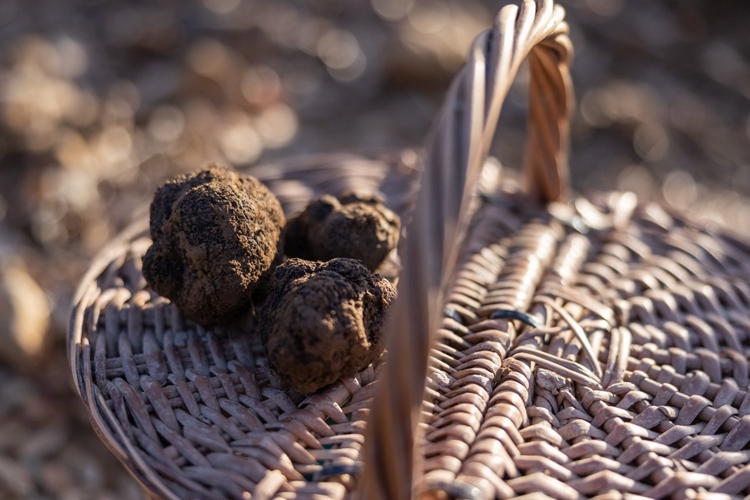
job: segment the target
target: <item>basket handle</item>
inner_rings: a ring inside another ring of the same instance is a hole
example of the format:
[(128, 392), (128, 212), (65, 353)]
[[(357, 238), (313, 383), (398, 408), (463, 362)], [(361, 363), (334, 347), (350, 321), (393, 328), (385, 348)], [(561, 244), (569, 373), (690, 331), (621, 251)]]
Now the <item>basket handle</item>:
[(440, 307), (445, 290), (454, 274), (458, 259), (473, 213), (473, 196), (494, 135), (502, 104), (522, 61), (528, 56), (531, 70), (527, 148), (524, 168), (527, 193), (543, 203), (563, 198), (567, 188), (567, 153), (569, 118), (573, 97), (569, 73), (569, 62), (572, 51), (564, 9), (549, 0), (525, 0), (520, 8), (510, 4), (501, 10), (492, 29), (479, 35), (472, 44), (467, 63), (454, 78), (445, 102), (428, 138), (421, 189), (416, 202), (408, 237), (400, 250), (404, 260), (398, 298), (392, 310), (388, 355), (372, 405), (363, 452), (364, 468), (357, 497), (364, 499), (406, 499), (413, 496), (414, 479), (421, 476), (418, 452), (414, 449), (425, 387), (431, 339), (441, 320)]

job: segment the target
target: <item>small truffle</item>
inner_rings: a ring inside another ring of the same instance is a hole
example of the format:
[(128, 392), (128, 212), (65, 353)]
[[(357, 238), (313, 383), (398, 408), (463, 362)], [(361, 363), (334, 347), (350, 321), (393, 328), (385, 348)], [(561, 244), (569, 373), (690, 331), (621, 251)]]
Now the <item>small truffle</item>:
[(386, 311), (396, 294), (394, 286), (384, 278), (373, 274), (358, 260), (338, 258), (324, 263), (291, 259), (277, 267), (272, 278), (269, 296), (260, 313), (259, 328), (269, 366), (283, 388), (306, 394), (313, 392), (346, 376), (351, 376), (375, 361), (385, 348)]
[(198, 173), (181, 176), (158, 188), (151, 206), (150, 231), (153, 242), (143, 259), (143, 275), (156, 292), (172, 300), (187, 317), (206, 326), (228, 324), (239, 318), (251, 305), (254, 293), (266, 287), (275, 266), (280, 260), (279, 239), (285, 220), (281, 206), (273, 194), (255, 178), (238, 174), (225, 168), (213, 167)]
[(339, 257), (358, 259), (372, 272), (378, 268), (398, 243), (400, 224), (399, 216), (389, 209), (373, 196), (350, 194), (338, 199), (329, 195), (325, 195), (310, 203), (302, 213), (290, 220), (285, 229), (283, 237), (286, 256), (310, 260), (325, 261)]

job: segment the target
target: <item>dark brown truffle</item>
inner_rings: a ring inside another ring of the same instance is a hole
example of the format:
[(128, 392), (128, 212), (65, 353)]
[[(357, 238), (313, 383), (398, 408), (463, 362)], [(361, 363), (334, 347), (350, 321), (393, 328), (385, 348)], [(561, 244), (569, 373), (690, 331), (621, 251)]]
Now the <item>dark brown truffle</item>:
[(280, 233), (285, 221), (281, 206), (273, 194), (255, 178), (240, 175), (225, 168), (212, 167), (199, 173), (182, 176), (161, 186), (157, 191), (151, 206), (150, 230), (153, 243), (144, 257), (143, 273), (147, 281), (155, 291), (173, 301), (186, 316), (201, 324), (209, 326), (232, 323), (250, 307), (254, 293), (268, 282), (274, 266), (278, 262)]
[(260, 313), (259, 327), (269, 366), (282, 387), (305, 394), (311, 393), (343, 377), (352, 375), (365, 368), (381, 354), (385, 346), (385, 332), (386, 310), (395, 296), (395, 287), (382, 277), (373, 274), (358, 260), (338, 258), (325, 263), (291, 259), (280, 265), (272, 277), (269, 296)]
[(302, 213), (290, 220), (285, 229), (283, 238), (286, 255), (310, 260), (325, 261), (338, 257), (358, 259), (371, 271), (376, 270), (396, 246), (398, 242), (400, 227), (400, 218), (373, 196), (349, 194), (338, 200), (333, 196), (325, 195), (310, 203)]

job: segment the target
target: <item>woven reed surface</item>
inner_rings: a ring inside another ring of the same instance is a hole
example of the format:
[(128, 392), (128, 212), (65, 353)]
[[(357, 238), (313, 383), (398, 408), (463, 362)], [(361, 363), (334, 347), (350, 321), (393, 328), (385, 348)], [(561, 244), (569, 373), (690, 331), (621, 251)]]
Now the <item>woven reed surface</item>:
[(748, 337), (750, 330), (750, 247), (734, 238), (695, 226), (653, 204), (636, 206), (635, 195), (615, 193), (594, 204), (582, 199), (545, 210), (509, 194), (487, 202), (481, 207), (462, 264), (449, 293), (444, 318), (430, 358), (433, 368), (428, 384), (431, 403), (425, 406), (425, 474), (419, 487), (425, 492), (447, 492), (454, 498), (508, 498), (532, 493), (562, 499), (589, 497), (618, 498), (632, 494), (655, 498), (719, 498), (750, 495), (750, 402), (748, 366)]
[[(652, 204), (640, 206), (632, 194), (611, 194), (593, 202), (582, 199), (541, 206), (565, 194), (567, 111), (571, 103), (567, 69), (569, 50), (563, 11), (546, 0), (503, 11), (491, 35), (480, 37), (444, 108), (456, 120), (441, 115), (426, 156), (427, 167), (408, 242), (406, 266), (402, 277), (419, 301), (397, 301), (397, 312), (412, 308), (390, 339), (404, 339), (409, 354), (426, 339), (432, 304), (424, 297), (447, 281), (444, 312), (430, 356), (417, 459), (418, 490), (427, 497), (486, 499), (532, 495), (556, 498), (721, 498), (750, 495), (750, 403), (746, 345), (750, 324), (750, 246), (725, 234), (699, 227)], [(260, 345), (254, 335), (230, 330), (205, 331), (183, 320), (177, 310), (145, 288), (138, 261), (150, 242), (136, 230), (101, 255), (79, 289), (71, 327), (71, 358), (79, 388), (101, 437), (151, 493), (169, 498), (263, 498), (346, 497), (356, 484), (364, 425), (380, 364), (307, 400), (269, 386)], [(421, 359), (413, 366), (390, 362), (376, 400), (364, 477), (365, 495), (386, 499), (385, 490), (407, 498), (411, 473), (410, 410), (420, 386)], [(365, 187), (383, 190), (390, 205), (405, 217), (414, 200), (414, 154), (384, 162), (341, 158), (326, 169), (314, 162), (256, 171), (281, 198), (287, 212), (299, 211), (313, 194)], [(545, 49), (532, 54), (530, 143), (525, 172), (529, 197), (492, 186), (478, 204), (471, 202), (502, 102), (529, 43)], [(406, 337), (414, 319), (420, 319), (417, 335)], [(420, 271), (434, 267), (443, 271), (429, 276)]]
[[(79, 289), (71, 323), (70, 354), (77, 386), (91, 414), (92, 421), (101, 438), (154, 498), (244, 499), (249, 498), (343, 498), (353, 484), (349, 474), (358, 470), (357, 460), (376, 367), (369, 368), (308, 398), (271, 387), (262, 347), (252, 324), (242, 329), (207, 330), (183, 318), (178, 309), (149, 289), (141, 273), (141, 258), (150, 244), (145, 220), (100, 254)], [(329, 156), (261, 168), (253, 171), (276, 192), (288, 214), (303, 208), (310, 197), (325, 193), (340, 194), (352, 189), (386, 194), (386, 204), (406, 218), (418, 179), (415, 153), (407, 150), (401, 154), (379, 158)]]
[(569, 73), (571, 49), (564, 9), (550, 0), (525, 0), (520, 6), (506, 5), (497, 16), (492, 29), (478, 35), (469, 52), (466, 63), (455, 77), (427, 140), (424, 172), (407, 239), (401, 251), (405, 261), (399, 287), (399, 300), (394, 304), (389, 339), (390, 361), (383, 372), (383, 383), (374, 402), (364, 450), (363, 497), (367, 499), (409, 498), (414, 492), (414, 479), (422, 475), (420, 452), (413, 449), (420, 444), (418, 419), (424, 396), (430, 345), (437, 341), (434, 334), (440, 323), (440, 315), (449, 282), (456, 275), (457, 265), (476, 206), (476, 195), (504, 101), (522, 61), (529, 60), (529, 109), (524, 173), (527, 198), (541, 204), (562, 199), (567, 191), (567, 154), (569, 117), (574, 98)]
[[(750, 494), (750, 407), (747, 341), (750, 325), (750, 247), (729, 236), (704, 230), (653, 204), (637, 207), (631, 194), (611, 194), (594, 203), (581, 199), (543, 209), (515, 193), (485, 199), (472, 228), (460, 268), (448, 294), (445, 314), (432, 355), (425, 419), (425, 474), (419, 487), (426, 493), (439, 490), (457, 498), (503, 498), (535, 493), (553, 498), (618, 497), (628, 493), (656, 498), (710, 497), (709, 492), (739, 497)], [(246, 490), (255, 498), (345, 498), (356, 483), (347, 473), (357, 473), (364, 418), (374, 386), (373, 367), (306, 400), (269, 387), (261, 348), (255, 335), (228, 330), (207, 331), (184, 320), (175, 308), (145, 288), (138, 263), (150, 240), (138, 231), (108, 254), (105, 270), (85, 289), (77, 310), (82, 315), (80, 349), (76, 350), (75, 367), (80, 387), (102, 439), (156, 498), (242, 498)], [(406, 211), (409, 197), (403, 180), (410, 167), (391, 169), (380, 163), (392, 189), (401, 186), (402, 201), (395, 208)], [(341, 186), (341, 178), (307, 164), (310, 173), (289, 174), (295, 182), (309, 175)], [(268, 181), (279, 192), (290, 187), (285, 206), (301, 203), (300, 191), (280, 179)]]

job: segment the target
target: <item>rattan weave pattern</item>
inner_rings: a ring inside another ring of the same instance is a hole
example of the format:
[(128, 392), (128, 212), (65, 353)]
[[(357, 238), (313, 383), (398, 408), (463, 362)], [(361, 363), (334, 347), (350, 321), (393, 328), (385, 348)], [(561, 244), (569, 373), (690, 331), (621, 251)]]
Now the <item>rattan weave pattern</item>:
[(568, 191), (567, 157), (569, 118), (574, 102), (569, 67), (572, 50), (564, 9), (550, 0), (525, 0), (520, 6), (508, 5), (497, 15), (493, 28), (478, 35), (468, 53), (467, 62), (455, 77), (427, 139), (423, 174), (408, 238), (401, 251), (405, 261), (399, 287), (399, 299), (394, 305), (390, 328), (391, 362), (385, 367), (380, 392), (372, 407), (373, 416), (367, 434), (364, 455), (365, 468), (362, 479), (365, 498), (406, 498), (412, 494), (414, 479), (422, 475), (418, 424), (425, 388), (429, 347), (437, 341), (434, 335), (450, 281), (455, 276), (464, 242), (472, 240), (467, 231), (476, 207), (477, 182), (481, 177), (503, 104), (522, 62), (529, 60), (529, 104), (527, 141), (523, 169), (528, 200), (541, 204), (562, 199)]
[(748, 390), (748, 346), (750, 331), (750, 248), (733, 238), (707, 232), (652, 204), (636, 206), (633, 194), (614, 193), (596, 205), (583, 201), (545, 211), (504, 195), (503, 201), (484, 204), (463, 263), (448, 296), (445, 314), (431, 358), (433, 368), (429, 386), (435, 404), (427, 409), (423, 491), (450, 491), (458, 498), (505, 498), (539, 492), (554, 498), (573, 499), (605, 492), (632, 493), (654, 498), (686, 498), (701, 491), (743, 496), (750, 494), (750, 394)]
[[(656, 205), (639, 206), (633, 194), (619, 193), (594, 203), (583, 198), (565, 200), (567, 173), (567, 130), (572, 97), (568, 67), (571, 50), (563, 10), (549, 1), (526, 1), (518, 8), (509, 5), (501, 11), (492, 30), (478, 37), (454, 82), (426, 146), (425, 170), (407, 245), (390, 347), (391, 361), (386, 365), (366, 435), (364, 479), (368, 498), (406, 498), (411, 494), (402, 470), (414, 465), (415, 492), (430, 498), (506, 498), (530, 494), (560, 498), (635, 495), (678, 498), (750, 494), (750, 456), (745, 448), (750, 440), (747, 367), (749, 246), (718, 231), (709, 232), (665, 212)], [(485, 161), (505, 96), (522, 60), (530, 60), (529, 127), (525, 164), (526, 194), (516, 197), (499, 189), (474, 212), (474, 183)], [(407, 446), (393, 446), (390, 435), (415, 436), (416, 452), (413, 460)], [(408, 417), (421, 410), (417, 429)], [(415, 381), (425, 380), (428, 388), (423, 395)], [(423, 345), (431, 348), (422, 368)], [(441, 298), (429, 300), (436, 289), (444, 290)], [(397, 383), (401, 380), (410, 380), (410, 392)], [(438, 328), (431, 321), (443, 312)], [(456, 178), (468, 180), (454, 189)]]
[[(205, 330), (183, 319), (174, 307), (146, 288), (139, 262), (149, 243), (144, 224), (125, 233), (94, 261), (76, 296), (69, 338), (71, 368), (99, 436), (154, 498), (408, 498), (411, 494), (434, 499), (551, 498), (741, 498), (750, 495), (750, 245), (719, 229), (698, 225), (652, 203), (640, 204), (630, 192), (566, 200), (568, 114), (573, 101), (568, 72), (570, 46), (563, 11), (549, 0), (525, 1), (520, 9), (504, 8), (494, 28), (477, 39), (466, 65), (455, 81), (422, 158), (410, 151), (388, 158), (326, 157), (253, 170), (280, 198), (287, 214), (300, 210), (312, 195), (352, 190), (379, 190), (409, 226), (406, 244), (399, 249), (404, 260), (387, 363), (380, 363), (309, 398), (282, 392), (271, 385), (254, 328)], [(481, 190), (476, 188), (505, 95), (521, 61), (531, 56), (530, 114), (525, 193), (489, 174)]]
[[(81, 395), (89, 408), (94, 427), (107, 445), (154, 498), (256, 499), (292, 496), (296, 498), (343, 498), (351, 486), (350, 474), (358, 470), (357, 463), (367, 405), (375, 376), (373, 366), (308, 398), (271, 388), (262, 347), (251, 323), (242, 328), (207, 330), (183, 318), (178, 309), (149, 289), (141, 273), (141, 258), (150, 244), (146, 220), (134, 225), (96, 259), (77, 294), (71, 325), (70, 354)], [(325, 193), (341, 194), (352, 189), (367, 192), (388, 191), (387, 205), (406, 218), (419, 177), (416, 153), (407, 150), (401, 153), (367, 158), (345, 155), (329, 155), (260, 168), (252, 172), (275, 191), (288, 214), (303, 208), (310, 197)]]

